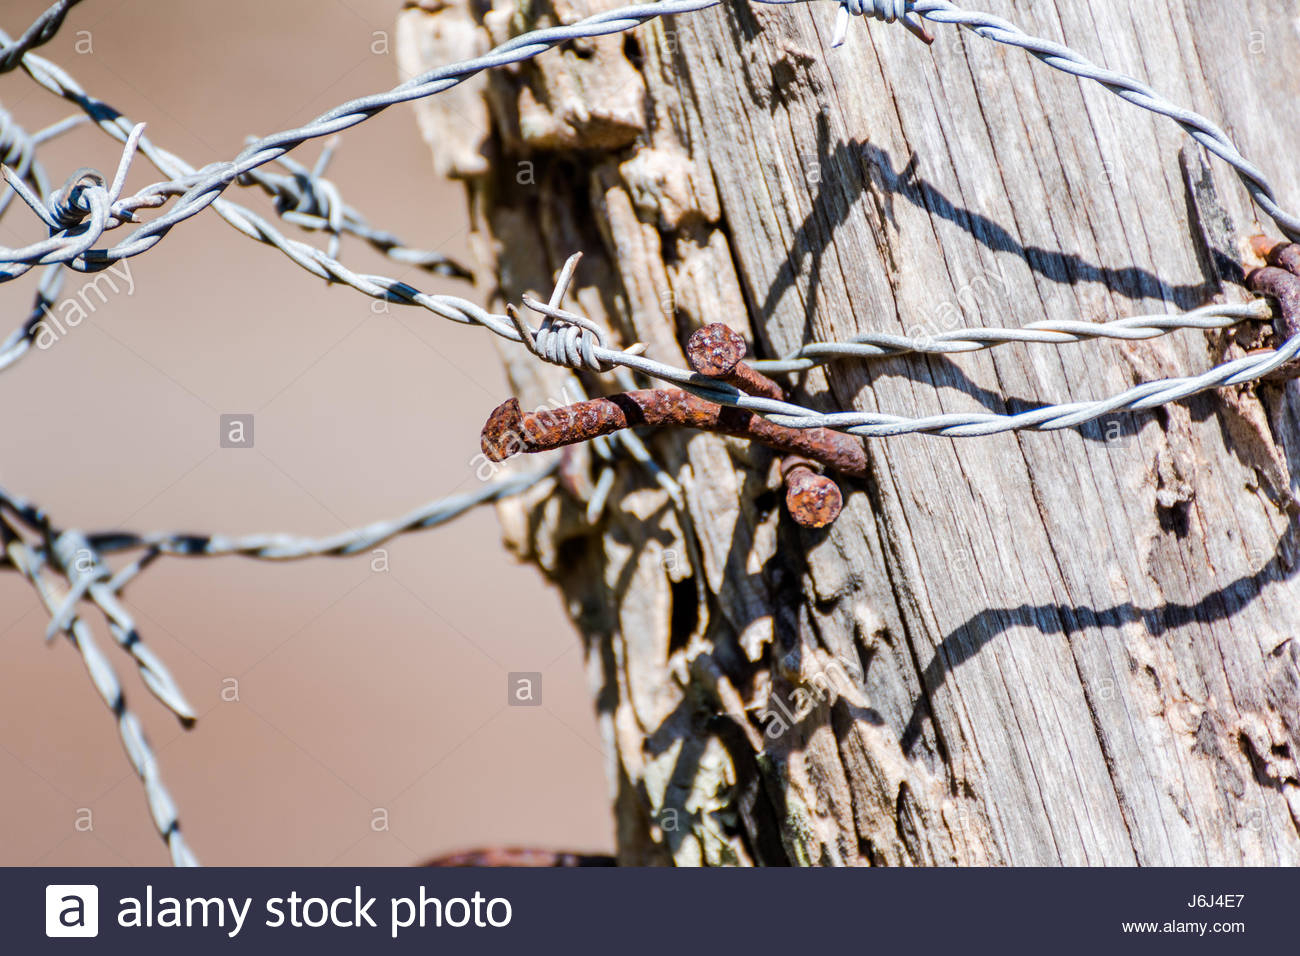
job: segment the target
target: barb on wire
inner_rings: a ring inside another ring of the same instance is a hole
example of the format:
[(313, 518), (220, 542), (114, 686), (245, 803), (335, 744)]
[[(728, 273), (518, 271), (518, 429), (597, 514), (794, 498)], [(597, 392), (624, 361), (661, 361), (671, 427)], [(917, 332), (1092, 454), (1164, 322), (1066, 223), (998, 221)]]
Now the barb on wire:
[[(48, 177), (36, 155), (37, 147), (88, 120), (84, 115), (74, 115), (32, 134), (22, 129), (6, 110), (0, 109), (0, 164), (8, 168), (40, 196), (49, 193)], [(24, 323), (0, 343), (0, 371), (4, 370), (28, 350), (38, 334), (40, 321), (56, 303), (65, 277), (65, 269), (60, 263), (46, 267), (39, 282), (32, 307)], [(4, 213), (18, 192), (10, 186), (0, 197), (0, 217)]]
[[(480, 56), (435, 69), (387, 91), (355, 99), (328, 111), (306, 125), (255, 140), (231, 161), (211, 164), (186, 181), (187, 188), (172, 208), (138, 227), (114, 247), (93, 250), (68, 237), (50, 260), (45, 249), (0, 250), (0, 282), (18, 277), (36, 261), (62, 261), (81, 271), (93, 271), (152, 248), (170, 229), (214, 202), (230, 184), (258, 167), (275, 160), (310, 139), (333, 135), (368, 119), (392, 105), (438, 94), (485, 70), (531, 58), (566, 41), (621, 32), (661, 16), (691, 13), (718, 5), (722, 0), (653, 0), (649, 3), (599, 13), (568, 25), (546, 28), (522, 34)], [(1175, 105), (1132, 77), (1100, 67), (1062, 44), (1031, 36), (1008, 21), (982, 12), (965, 10), (945, 0), (840, 0), (839, 18), (856, 13), (917, 27), (913, 14), (934, 22), (961, 26), (986, 39), (1023, 49), (1049, 66), (1078, 77), (1094, 80), (1130, 103), (1174, 120), (1196, 141), (1234, 168), (1252, 197), (1290, 238), (1300, 240), (1300, 219), (1281, 208), (1261, 171), (1246, 159), (1218, 126), (1196, 113)], [(61, 95), (67, 95), (70, 78), (42, 58), (27, 54), (21, 62), (36, 82)], [(108, 229), (121, 225), (123, 220), (96, 220), (76, 238), (93, 233), (91, 244)], [(80, 104), (106, 129), (113, 124), (83, 96)], [(151, 195), (175, 193), (178, 183), (150, 187)], [(807, 0), (754, 0), (759, 3), (780, 4)], [(0, 31), (0, 42), (9, 39)]]
[[(583, 368), (602, 373), (612, 371), (616, 366), (612, 363), (595, 359), (593, 347), (607, 348), (607, 339), (604, 331), (599, 325), (584, 317), (564, 310), (561, 306), (581, 257), (581, 253), (575, 253), (567, 259), (557, 278), (549, 302), (543, 303), (525, 294), (523, 301), (527, 307), (544, 316), (539, 328), (533, 331), (512, 306), (507, 306), (507, 313), (522, 342), (530, 352), (545, 362), (575, 368)], [(623, 351), (630, 355), (639, 355), (645, 351), (644, 343), (635, 343)]]
[[(24, 62), (28, 69), (49, 69), (49, 81), (58, 83), (58, 91), (63, 98), (79, 106), (108, 134), (125, 143), (134, 137), (134, 147), (171, 180), (151, 189), (184, 192), (185, 184), (198, 174), (185, 161), (152, 143), (131, 120), (107, 104), (92, 97), (66, 73), (35, 55), (29, 55)], [(287, 238), (263, 218), (230, 200), (214, 200), (214, 208), (222, 218), (245, 235), (279, 249), (300, 266), (328, 281), (343, 281), (341, 275), (355, 275), (312, 245)], [(468, 270), (439, 253), (410, 249), (390, 234), (373, 231), (357, 215), (355, 232), (380, 247), (397, 242), (384, 251), (390, 258), (444, 275), (464, 273), (468, 276)], [(58, 266), (58, 278), (42, 284), (45, 295), (38, 293), (37, 301), (27, 321), (0, 344), (0, 372), (11, 365), (29, 351), (39, 332), (39, 324), (57, 291), (57, 282), (61, 282), (63, 268)], [(293, 187), (283, 186), (283, 178), (262, 170), (254, 170), (246, 177), (273, 195), (293, 195)], [(351, 210), (343, 205), (342, 226), (347, 231), (352, 231)], [(128, 161), (133, 150), (123, 150), (124, 161)], [(165, 194), (150, 200), (156, 204), (165, 199)], [(148, 188), (139, 195), (151, 194)]]
[(12, 41), (6, 36), (0, 38), (0, 74), (11, 71), (21, 64), (24, 56), (27, 52), (48, 42), (55, 36), (71, 8), (77, 5), (82, 0), (56, 0), (56, 2), (38, 17), (17, 41)]
[[(201, 174), (179, 157), (154, 145), (146, 136), (134, 134), (137, 126), (118, 110), (88, 94), (67, 72), (33, 53), (24, 58), (24, 68), (38, 83), (84, 111), (79, 121), (91, 120), (108, 134), (125, 143), (137, 136), (135, 147), (170, 179), (146, 188), (136, 196), (117, 204), (124, 211), (163, 204), (170, 196), (184, 195)], [(374, 229), (354, 210), (339, 201), (341, 230), (357, 235), (395, 261), (448, 277), (469, 278), (470, 270), (438, 252), (411, 248), (390, 233)], [(260, 169), (253, 169), (239, 181), (254, 184), (281, 200), (277, 208), (289, 213), (288, 201), (305, 208), (319, 207), (320, 198), (312, 182), (300, 182)], [(0, 345), (0, 371), (7, 367), (28, 351), (38, 331), (37, 326), (44, 312), (40, 299), (27, 322)], [(237, 206), (228, 206), (216, 199), (217, 213), (245, 234), (259, 239), (260, 217)], [(268, 226), (268, 234), (279, 238), (263, 239), (303, 265), (313, 254), (312, 246), (294, 243), (295, 252), (288, 247), (289, 242)], [(66, 121), (36, 135), (56, 134), (66, 128)], [(42, 242), (33, 247), (35, 252), (47, 252), (48, 246)], [(299, 221), (306, 229), (314, 226), (306, 215)], [(330, 278), (324, 271), (304, 265), (322, 278)], [(124, 161), (128, 163), (133, 150), (123, 150)], [(109, 226), (121, 224), (119, 219), (109, 218)], [(83, 233), (77, 232), (63, 241), (69, 242)], [(57, 244), (57, 236), (47, 242)], [(317, 177), (322, 170), (318, 163)]]
[(9, 167), (0, 167), (0, 172), (13, 190), (49, 226), (52, 236), (17, 250), (2, 250), (13, 255), (22, 263), (24, 272), (36, 265), (70, 262), (67, 252), (76, 250), (72, 260), (87, 251), (107, 228), (134, 220), (134, 209), (161, 205), (166, 197), (159, 193), (142, 193), (124, 200), (120, 199), (126, 176), (142, 135), (145, 124), (137, 124), (126, 137), (123, 151), (113, 183), (109, 186), (98, 171), (86, 167), (73, 173), (62, 188), (44, 198), (38, 197)]
[(99, 647), (90, 626), (75, 613), (64, 614), (65, 597), (43, 572), (40, 559), (5, 512), (0, 509), (0, 539), (9, 563), (29, 581), (52, 618), (63, 615), (60, 628), (78, 650), (93, 684), (115, 718), (119, 734), (133, 768), (143, 784), (155, 827), (167, 845), (173, 864), (177, 866), (196, 866), (197, 860), (183, 837), (175, 805), (162, 781), (156, 756), (135, 713), (129, 709), (120, 682), (107, 658)]
[[(168, 533), (145, 535), (119, 531), (92, 533), (56, 529), (44, 511), (31, 502), (0, 487), (0, 563), (18, 571), (32, 585), (51, 618), (46, 638), (63, 632), (79, 651), (94, 686), (116, 718), (121, 739), (134, 769), (144, 785), (155, 826), (167, 844), (174, 866), (198, 865), (182, 835), (175, 806), (161, 779), (157, 760), (136, 714), (128, 708), (120, 681), (77, 607), (85, 599), (97, 606), (118, 644), (135, 659), (145, 685), (189, 727), (195, 720), (194, 713), (160, 659), (144, 643), (132, 619), (119, 599), (122, 589), (159, 555), (239, 555), (270, 560), (288, 560), (319, 556), (347, 556), (363, 551), (398, 535), (444, 524), (474, 507), (522, 493), (556, 472), (558, 459), (541, 468), (495, 480), (474, 491), (433, 502), (406, 515), (335, 536), (314, 539), (278, 534), (241, 537)], [(113, 552), (143, 549), (144, 554), (113, 575), (102, 555)], [(45, 572), (50, 567), (69, 581), (68, 591), (60, 589)], [(37, 538), (29, 542), (23, 533), (24, 527)]]
[(344, 203), (337, 186), (323, 176), (337, 143), (337, 138), (329, 142), (314, 167), (308, 168), (286, 154), (275, 161), (290, 172), (285, 176), (261, 169), (252, 171), (245, 177), (275, 199), (277, 215), (307, 231), (325, 231), (331, 236), (327, 252), (331, 258), (338, 258), (341, 235), (348, 234), (355, 236), (394, 261), (450, 278), (471, 279), (473, 272), (453, 259), (437, 251), (412, 248), (396, 235), (374, 227), (354, 208)]
[(900, 22), (912, 33), (928, 45), (933, 42), (933, 37), (929, 34), (924, 25), (909, 8), (909, 0), (841, 0), (833, 31), (832, 47), (840, 47), (845, 41), (852, 16), (869, 16), (880, 21), (889, 23)]

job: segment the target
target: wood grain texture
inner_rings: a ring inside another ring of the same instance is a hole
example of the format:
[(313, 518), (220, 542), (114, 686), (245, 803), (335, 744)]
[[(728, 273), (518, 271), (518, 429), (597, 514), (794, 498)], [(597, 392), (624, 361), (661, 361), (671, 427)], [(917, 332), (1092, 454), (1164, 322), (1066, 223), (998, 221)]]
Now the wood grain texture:
[[(507, 541), (561, 586), (583, 640), (604, 735), (623, 862), (899, 864), (1300, 864), (1300, 584), (1294, 579), (1298, 387), (1215, 392), (1148, 415), (1117, 415), (1077, 430), (960, 440), (918, 436), (870, 441), (871, 479), (847, 486), (845, 514), (825, 533), (803, 531), (781, 512), (769, 453), (708, 434), (656, 434), (650, 448), (686, 489), (681, 509), (633, 463), (621, 463), (610, 508), (591, 526), (577, 494), (551, 485), (500, 508)], [(572, 304), (655, 358), (684, 366), (680, 343), (702, 323), (726, 321), (768, 356), (867, 330), (906, 332), (1027, 323), (1047, 316), (1097, 320), (1246, 297), (1217, 273), (1263, 227), (1233, 174), (1216, 160), (1198, 192), (1199, 160), (1184, 175), (1179, 128), (1009, 49), (944, 26), (929, 50), (899, 27), (856, 21), (844, 48), (828, 50), (833, 4), (769, 7), (739, 3), (565, 48), (475, 82), (452, 108), (438, 97), (420, 107), (439, 170), (464, 179), (482, 260), (481, 288), (516, 302), (525, 290), (543, 291), (570, 252), (585, 252)], [(1300, 124), (1295, 123), (1300, 10), (1293, 1), (984, 0), (981, 7), (1127, 73), (1216, 120), (1271, 177), (1284, 204), (1300, 205)], [(1000, 412), (1114, 394), (1139, 381), (1201, 370), (1242, 351), (1237, 337), (1186, 332), (1147, 342), (1005, 347), (968, 356), (839, 363), (791, 382), (806, 403), (916, 415), (970, 409)], [(403, 69), (424, 70), (526, 29), (593, 13), (600, 4), (562, 2), (474, 15), (463, 5), (405, 11), (401, 23)], [(511, 346), (502, 355), (526, 407), (559, 397), (574, 379)], [(1216, 191), (1232, 230), (1200, 224), (1195, 209)], [(615, 389), (609, 380), (582, 377), (591, 395)]]

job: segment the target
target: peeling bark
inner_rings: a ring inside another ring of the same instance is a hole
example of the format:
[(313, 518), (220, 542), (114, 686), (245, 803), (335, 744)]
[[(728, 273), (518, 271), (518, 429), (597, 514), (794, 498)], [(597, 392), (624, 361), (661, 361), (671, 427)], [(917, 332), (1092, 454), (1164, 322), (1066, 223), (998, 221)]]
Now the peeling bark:
[[(845, 513), (823, 533), (797, 528), (782, 511), (771, 453), (711, 434), (662, 432), (646, 438), (656, 460), (683, 484), (681, 507), (634, 462), (620, 459), (608, 508), (589, 524), (590, 450), (578, 449), (563, 482), (500, 506), (506, 542), (558, 584), (581, 636), (605, 740), (621, 862), (691, 865), (1300, 864), (1300, 587), (1294, 579), (1298, 387), (1225, 389), (1148, 415), (1118, 415), (1075, 431), (955, 440), (917, 436), (870, 442), (871, 478), (845, 485)], [(1229, 170), (1180, 161), (1178, 129), (1012, 51), (942, 26), (929, 51), (899, 27), (857, 21), (844, 48), (827, 50), (833, 5), (770, 7), (735, 4), (560, 48), (420, 104), (438, 173), (464, 180), (486, 294), (516, 303), (524, 291), (544, 292), (569, 253), (585, 253), (570, 305), (656, 358), (684, 367), (681, 342), (705, 322), (727, 322), (767, 356), (860, 332), (1022, 324), (1047, 316), (1104, 319), (1246, 297), (1231, 275), (1261, 224)], [(1115, 1), (989, 0), (990, 10), (1133, 75), (1223, 123), (1293, 205), (1300, 200), (1300, 125), (1277, 121), (1293, 111), (1300, 27), (1294, 2)], [(803, 403), (917, 414), (984, 408), (1001, 411), (1113, 394), (1141, 380), (1201, 370), (1258, 343), (1188, 332), (1140, 342), (1002, 348), (955, 358), (838, 363), (790, 382)], [(506, 6), (420, 5), (402, 13), (400, 61), (412, 73), (478, 52), (527, 29), (576, 20), (603, 7), (582, 1)], [(509, 376), (526, 408), (576, 395), (574, 376), (503, 346)], [(580, 374), (587, 394), (615, 391), (611, 378)]]

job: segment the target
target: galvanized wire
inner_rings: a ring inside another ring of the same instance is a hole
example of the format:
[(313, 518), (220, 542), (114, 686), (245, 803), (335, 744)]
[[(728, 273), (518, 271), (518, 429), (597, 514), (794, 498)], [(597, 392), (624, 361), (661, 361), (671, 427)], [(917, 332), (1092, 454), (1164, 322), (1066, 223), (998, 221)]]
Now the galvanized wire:
[[(525, 302), (545, 317), (541, 327), (533, 332), (515, 315), (497, 316), (459, 297), (429, 295), (397, 280), (354, 272), (321, 250), (285, 237), (258, 215), (216, 197), (230, 180), (262, 163), (281, 158), (288, 149), (311, 138), (338, 132), (397, 102), (439, 92), (484, 69), (525, 59), (568, 39), (616, 32), (656, 16), (705, 9), (713, 0), (668, 0), (596, 15), (568, 27), (549, 28), (518, 36), (486, 55), (425, 73), (390, 92), (346, 103), (302, 128), (255, 141), (234, 161), (198, 173), (177, 157), (150, 144), (123, 116), (92, 99), (65, 72), (31, 54), (23, 62), (34, 79), (85, 109), (105, 130), (127, 141), (122, 168), (131, 160), (132, 140), (164, 173), (173, 176), (172, 188), (189, 187), (184, 195), (205, 205), (215, 202), (222, 216), (249, 236), (276, 246), (315, 275), (349, 285), (377, 299), (419, 305), (453, 321), (482, 324), (500, 336), (525, 344), (545, 361), (603, 372), (620, 365), (681, 386), (707, 399), (750, 409), (795, 427), (830, 427), (864, 435), (889, 435), (918, 431), (952, 435), (985, 434), (1011, 427), (1037, 428), (1064, 427), (1058, 421), (1076, 422), (1090, 407), (1098, 415), (1107, 413), (1122, 396), (1096, 403), (1071, 404), (1063, 420), (1050, 407), (1015, 416), (945, 416), (914, 419), (855, 412), (823, 413), (786, 403), (747, 396), (702, 376), (639, 356), (636, 350), (610, 350), (601, 331), (587, 320), (557, 307), (568, 278), (562, 276), (550, 303)], [(982, 36), (1024, 48), (1052, 66), (1103, 83), (1134, 103), (1178, 120), (1197, 138), (1218, 144), (1215, 153), (1235, 165), (1250, 186), (1272, 195), (1211, 123), (1173, 107), (1136, 82), (1098, 68), (1061, 46), (1027, 36), (1005, 21), (982, 14), (972, 14), (942, 0), (917, 0), (901, 10), (859, 5), (855, 12), (897, 16), (909, 10), (933, 20), (965, 26)], [(943, 346), (869, 335), (864, 342), (814, 343), (807, 348), (852, 351), (856, 344), (941, 352)], [(1133, 399), (1150, 408), (1150, 395), (1185, 397), (1189, 381), (1217, 381), (1213, 371), (1206, 376), (1138, 386), (1148, 390)], [(82, 198), (98, 222), (120, 221), (114, 214), (115, 195), (101, 186), (97, 199)], [(1150, 332), (1197, 326), (1204, 314), (1145, 321)], [(1060, 335), (1033, 336), (1008, 330), (986, 330), (988, 341), (1060, 341)], [(1044, 331), (1095, 337), (1085, 323), (1040, 323)], [(1263, 375), (1284, 361), (1266, 367), (1267, 356), (1252, 359), (1263, 370), (1235, 369), (1226, 374), (1236, 382)], [(970, 330), (949, 343), (951, 351), (966, 350), (982, 336)], [(1096, 337), (1126, 337), (1118, 325)], [(179, 212), (177, 207), (144, 228), (148, 230)], [(163, 234), (155, 229), (144, 235), (151, 245)], [(129, 239), (116, 250), (125, 251), (135, 239)], [(211, 171), (222, 168), (225, 179)]]
[[(355, 272), (318, 248), (286, 237), (264, 218), (226, 199), (214, 199), (216, 211), (244, 234), (280, 249), (300, 266), (322, 278), (345, 285), (382, 301), (420, 306), (444, 318), (466, 324), (480, 324), (504, 338), (526, 344), (541, 359), (570, 367), (605, 371), (618, 365), (676, 385), (711, 401), (746, 408), (793, 427), (828, 427), (873, 438), (916, 432), (972, 437), (1015, 428), (1049, 429), (1075, 424), (1115, 411), (1123, 396), (1096, 402), (1047, 407), (1015, 416), (999, 416), (982, 413), (915, 418), (860, 412), (825, 413), (788, 403), (750, 396), (703, 376), (640, 356), (638, 345), (621, 351), (607, 347), (605, 334), (587, 319), (559, 308), (577, 260), (566, 265), (547, 304), (525, 298), (525, 304), (544, 316), (542, 327), (535, 331), (511, 315), (494, 314), (463, 298), (425, 293), (397, 279)], [(969, 343), (1076, 341), (1088, 337), (1146, 337), (1179, 328), (1223, 328), (1214, 318), (1263, 317), (1261, 305), (1209, 308), (1178, 316), (1142, 317), (1104, 324), (1051, 320), (1020, 330), (966, 330), (953, 334), (948, 351), (970, 351)], [(98, 125), (127, 142), (124, 164), (131, 154), (131, 140), (165, 175), (192, 176), (194, 171), (182, 159), (150, 143), (127, 118), (95, 101), (64, 71), (42, 67), (44, 76), (57, 83), (56, 92), (102, 117)], [(939, 334), (932, 341), (868, 334), (847, 343), (813, 343), (806, 347), (813, 354), (849, 353), (859, 344), (870, 348), (892, 345), (912, 351), (943, 352)], [(1169, 402), (1190, 394), (1170, 384), (1191, 379), (1141, 385), (1150, 391), (1131, 398), (1150, 409), (1150, 394), (1167, 394)], [(1228, 375), (1246, 375), (1233, 382), (1261, 377), (1285, 361), (1265, 367), (1267, 356), (1257, 356), (1258, 374), (1236, 369)], [(778, 370), (770, 361), (754, 364), (769, 371)], [(1209, 382), (1193, 391), (1215, 387), (1212, 370)], [(1067, 409), (1058, 417), (1054, 408)]]
[(166, 843), (173, 864), (177, 866), (196, 866), (197, 860), (183, 837), (176, 808), (162, 780), (156, 756), (137, 716), (128, 706), (120, 681), (95, 639), (93, 631), (83, 618), (65, 610), (66, 596), (43, 571), (41, 558), (28, 544), (10, 517), (0, 508), (0, 540), (9, 563), (29, 581), (51, 617), (60, 621), (60, 629), (78, 650), (94, 686), (114, 716), (119, 734), (133, 768), (143, 784), (155, 827)]
[[(280, 162), (292, 171), (290, 176), (255, 169), (244, 179), (274, 197), (280, 216), (310, 230), (324, 230), (331, 233), (331, 247), (336, 247), (339, 234), (358, 236), (394, 261), (440, 275), (468, 279), (470, 270), (440, 252), (412, 248), (394, 234), (372, 227), (356, 210), (344, 203), (338, 189), (321, 175), (330, 155), (328, 149), (312, 172), (284, 156)], [(137, 148), (173, 181), (157, 187), (183, 191), (185, 177), (195, 175), (193, 169), (179, 157), (155, 146), (143, 132), (144, 128), (104, 102), (94, 99), (66, 73), (59, 71), (61, 95), (86, 110), (87, 116), (72, 117), (27, 138), (11, 124), (13, 141), (26, 150), (90, 118), (111, 135), (125, 142), (117, 180), (121, 180)], [(7, 368), (29, 351), (38, 336), (42, 319), (54, 304), (63, 279), (63, 265), (50, 265), (27, 320), (0, 343), (0, 372)], [(227, 200), (217, 200), (213, 208), (228, 222), (243, 233), (280, 248), (301, 265), (309, 259), (315, 247), (286, 238), (261, 217)], [(166, 197), (145, 191), (132, 199), (112, 202), (109, 188), (101, 188), (87, 201), (96, 200), (104, 216), (130, 217), (137, 202), (157, 204)], [(37, 205), (36, 198), (10, 175), (11, 185), (0, 207), (16, 194)], [(39, 196), (49, 192), (43, 178), (32, 182)], [(328, 279), (327, 273), (311, 268), (314, 273)], [(85, 188), (74, 197), (82, 202)], [(45, 240), (46, 248), (59, 240)], [(42, 215), (53, 215), (42, 206)]]
[(1150, 112), (1172, 119), (1193, 139), (1210, 152), (1232, 166), (1256, 204), (1268, 214), (1289, 239), (1300, 242), (1300, 217), (1282, 208), (1261, 170), (1245, 158), (1221, 128), (1203, 116), (1173, 103), (1141, 82), (1122, 73), (1101, 67), (1063, 44), (1030, 35), (1009, 21), (989, 14), (967, 10), (945, 0), (916, 0), (907, 4), (908, 8), (933, 22), (961, 26), (981, 37), (1024, 50), (1047, 65), (1071, 75), (1094, 81), (1122, 99)]
[(195, 556), (240, 556), (272, 561), (298, 560), (312, 557), (349, 556), (370, 550), (402, 534), (434, 528), (450, 521), (475, 507), (520, 494), (554, 474), (560, 462), (556, 459), (545, 466), (491, 481), (474, 491), (433, 501), (404, 515), (330, 536), (317, 538), (278, 534), (258, 534), (243, 536), (212, 535), (169, 532), (143, 534), (123, 531), (89, 532), (84, 534), (89, 546), (101, 554), (140, 549), (164, 555)]
[[(565, 348), (544, 354), (534, 345), (534, 353), (555, 364), (596, 370), (606, 366), (621, 366), (676, 385), (707, 400), (756, 412), (783, 426), (802, 428), (828, 428), (866, 437), (886, 437), (917, 433), (959, 437), (983, 436), (1011, 430), (1051, 430), (1076, 426), (1114, 412), (1147, 410), (1209, 389), (1259, 380), (1300, 355), (1300, 334), (1290, 338), (1278, 348), (1224, 363), (1200, 375), (1145, 382), (1107, 399), (1047, 406), (1016, 414), (969, 412), (911, 418), (874, 412), (822, 412), (789, 402), (749, 395), (714, 379), (644, 357), (636, 347), (620, 351), (601, 344), (604, 335), (590, 329), (594, 323), (585, 318), (576, 328), (577, 340), (565, 339)], [(515, 339), (534, 332), (515, 315), (498, 317), (457, 299), (457, 308), (470, 320), (481, 323), (504, 337)], [(576, 255), (562, 269), (548, 304), (525, 297), (525, 304), (552, 321), (573, 315), (558, 307), (573, 277)], [(1197, 328), (1208, 320), (1202, 309), (1191, 317), (1175, 316), (1153, 322), (1149, 316), (1140, 318), (1153, 329)], [(1265, 314), (1257, 305), (1242, 311), (1250, 317), (1261, 317)], [(426, 306), (449, 305), (448, 297), (422, 297), (444, 301)], [(500, 319), (510, 320), (510, 328), (504, 327)], [(1212, 321), (1212, 327), (1224, 327), (1219, 321)]]
[[(0, 108), (0, 162), (9, 169), (11, 174), (41, 195), (49, 193), (48, 177), (37, 157), (37, 150), (42, 144), (87, 121), (84, 115), (74, 115), (32, 134), (27, 133), (6, 110)], [(39, 323), (57, 300), (65, 277), (65, 267), (57, 264), (46, 267), (37, 288), (33, 304), (23, 325), (0, 342), (0, 370), (5, 369), (27, 351), (36, 334)], [(8, 184), (0, 196), (0, 217), (19, 193)]]
[[(38, 505), (0, 486), (0, 560), (29, 580), (50, 617), (47, 638), (64, 632), (81, 655), (93, 684), (115, 717), (123, 745), (144, 786), (154, 824), (167, 845), (174, 865), (197, 865), (197, 860), (181, 835), (176, 807), (161, 779), (158, 762), (136, 714), (128, 708), (120, 680), (77, 607), (83, 600), (92, 603), (102, 614), (115, 641), (134, 659), (145, 686), (189, 727), (197, 716), (161, 660), (149, 649), (120, 598), (121, 590), (146, 566), (161, 555), (209, 556), (234, 555), (280, 561), (321, 556), (349, 556), (372, 548), (399, 535), (437, 527), (475, 507), (521, 493), (554, 474), (559, 464), (558, 457), (543, 467), (493, 480), (472, 492), (436, 500), (408, 514), (334, 536), (311, 538), (283, 535), (254, 535), (238, 538), (177, 533), (143, 534), (121, 531), (89, 533), (58, 529)], [(113, 574), (103, 555), (141, 549), (145, 553)], [(55, 584), (46, 569), (55, 571), (69, 582), (67, 591)], [(22, 527), (35, 534), (37, 540), (27, 541)]]
[[(149, 187), (133, 198), (140, 204), (184, 190), (171, 209), (134, 229), (125, 239), (110, 248), (90, 249), (105, 231), (120, 226), (131, 219), (109, 215), (93, 215), (96, 204), (86, 195), (83, 205), (93, 221), (68, 229), (54, 249), (44, 242), (19, 249), (0, 249), (0, 282), (17, 278), (37, 263), (62, 262), (79, 271), (94, 271), (153, 247), (172, 227), (210, 205), (235, 180), (313, 138), (332, 135), (364, 121), (392, 105), (440, 93), (487, 69), (528, 59), (567, 41), (619, 33), (656, 17), (696, 12), (717, 5), (721, 0), (655, 0), (649, 3), (602, 12), (572, 24), (525, 32), (483, 55), (434, 69), (391, 90), (346, 102), (301, 127), (254, 140), (233, 161), (214, 163), (181, 181)], [(1261, 171), (1247, 160), (1218, 126), (1193, 111), (1177, 106), (1135, 79), (1101, 67), (1062, 44), (1029, 35), (1010, 22), (985, 13), (966, 10), (944, 0), (841, 0), (840, 19), (847, 13), (868, 14), (891, 22), (912, 13), (934, 22), (961, 26), (986, 39), (1021, 48), (1053, 68), (1097, 83), (1134, 105), (1174, 120), (1196, 141), (1234, 168), (1254, 200), (1291, 239), (1300, 240), (1300, 219), (1282, 208)], [(67, 78), (55, 66), (31, 54), (21, 60), (35, 81), (64, 96)], [(776, 5), (807, 0), (754, 0)], [(83, 104), (103, 126), (106, 117)], [(0, 31), (0, 42), (9, 39)]]
[(944, 355), (973, 352), (1013, 343), (1069, 344), (1098, 339), (1128, 341), (1149, 339), (1186, 329), (1209, 331), (1226, 329), (1247, 320), (1269, 319), (1273, 311), (1266, 299), (1258, 299), (1244, 304), (1212, 304), (1183, 313), (1134, 316), (1098, 323), (1070, 320), (1045, 320), (1033, 322), (1019, 328), (967, 328), (948, 330), (920, 337), (866, 331), (843, 341), (809, 343), (779, 359), (749, 361), (752, 367), (767, 374), (785, 374), (803, 371), (839, 359), (871, 359), (914, 354)]
[(324, 231), (330, 235), (328, 255), (338, 257), (341, 236), (348, 234), (357, 237), (395, 262), (416, 267), (434, 274), (461, 279), (472, 279), (472, 271), (441, 252), (412, 248), (395, 234), (374, 227), (354, 208), (344, 202), (337, 185), (323, 177), (336, 145), (331, 140), (312, 169), (304, 166), (286, 154), (276, 161), (290, 172), (288, 176), (261, 169), (253, 171), (245, 178), (274, 198), (277, 215), (307, 231)]
[(23, 57), (27, 52), (48, 42), (54, 37), (72, 7), (76, 6), (82, 0), (58, 0), (38, 17), (17, 41), (10, 41), (6, 35), (0, 41), (0, 74), (11, 71), (21, 64)]

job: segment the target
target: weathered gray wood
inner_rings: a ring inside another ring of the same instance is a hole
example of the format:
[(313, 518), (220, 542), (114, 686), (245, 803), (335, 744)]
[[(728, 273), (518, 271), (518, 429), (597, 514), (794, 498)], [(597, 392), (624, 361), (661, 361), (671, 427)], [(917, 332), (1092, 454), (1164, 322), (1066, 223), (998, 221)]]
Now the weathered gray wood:
[[(560, 584), (583, 638), (610, 759), (622, 859), (631, 862), (919, 864), (1300, 864), (1300, 587), (1293, 576), (1297, 386), (1212, 394), (1152, 415), (1122, 416), (1076, 431), (966, 439), (908, 437), (870, 443), (873, 472), (826, 534), (802, 532), (780, 512), (768, 453), (709, 435), (658, 434), (650, 447), (686, 487), (683, 513), (632, 463), (623, 464), (605, 518), (587, 526), (580, 502), (554, 485), (501, 509), (508, 542)], [(862, 331), (1023, 324), (1049, 315), (1098, 320), (1209, 302), (1218, 285), (1201, 229), (1191, 220), (1177, 128), (1013, 51), (946, 27), (929, 50), (897, 26), (856, 21), (845, 48), (828, 50), (833, 4), (770, 8), (739, 3), (549, 53), (421, 107), (439, 171), (464, 179), (483, 260), (483, 290), (544, 292), (567, 254), (585, 252), (574, 303), (624, 342), (645, 341), (652, 356), (684, 366), (679, 342), (698, 324), (721, 320), (749, 334), (766, 356)], [(1173, 99), (1219, 119), (1293, 207), (1300, 202), (1300, 125), (1293, 121), (1300, 34), (1293, 0), (1096, 0), (984, 0), (984, 8), (1144, 80)], [(961, 409), (1003, 410), (1112, 394), (1140, 380), (1201, 370), (1241, 349), (1230, 337), (1182, 333), (1149, 342), (1005, 348), (956, 358), (837, 364), (800, 380), (800, 397), (828, 406), (920, 414)], [(533, 19), (499, 6), (479, 26), (462, 5), (404, 12), (402, 66), (414, 73), (533, 26), (583, 17), (601, 5), (563, 1)], [(560, 397), (566, 374), (505, 347), (510, 376), (528, 405)], [(1232, 173), (1216, 162), (1212, 176), (1239, 243), (1262, 228)], [(778, 703), (801, 713), (783, 733)], [(592, 393), (615, 385), (584, 377)]]

